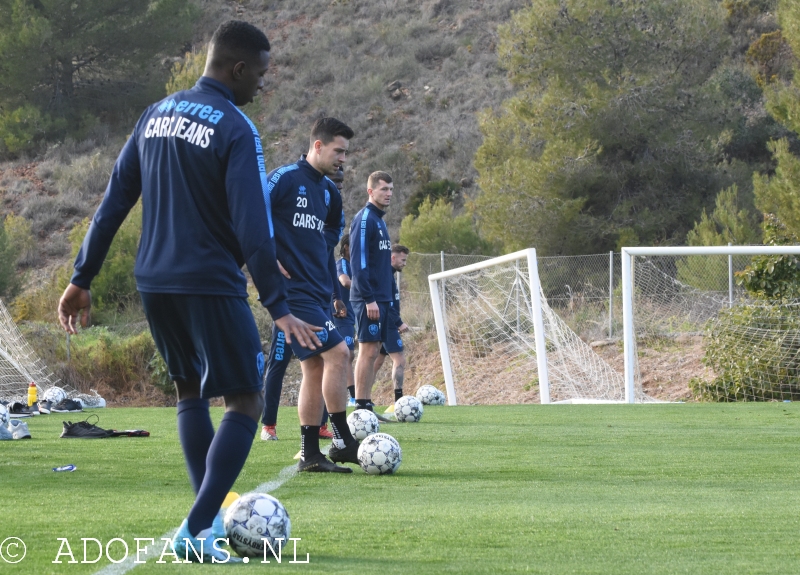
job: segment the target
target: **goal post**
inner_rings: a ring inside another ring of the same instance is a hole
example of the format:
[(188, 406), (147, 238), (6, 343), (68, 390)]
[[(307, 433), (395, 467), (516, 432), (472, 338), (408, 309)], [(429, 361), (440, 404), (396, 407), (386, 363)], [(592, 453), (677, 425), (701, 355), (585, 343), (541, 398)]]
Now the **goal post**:
[[(457, 405), (457, 401), (447, 334), (446, 317), (444, 311), (444, 303), (446, 295), (439, 287), (439, 281), (503, 264), (522, 260), (527, 264), (530, 302), (524, 302), (530, 305), (531, 319), (533, 326), (541, 403), (550, 403), (550, 395), (544, 327), (542, 319), (542, 309), (535, 249), (530, 248), (474, 264), (430, 275), (428, 277), (435, 323), (449, 405)], [(519, 274), (519, 269), (516, 265), (516, 273)], [(520, 278), (514, 277), (515, 282)]]
[[(693, 256), (747, 256), (770, 255), (800, 255), (800, 246), (708, 246), (706, 247), (623, 247), (621, 251), (622, 275), (624, 376), (625, 398), (626, 403), (632, 403), (636, 400), (637, 380), (637, 349), (636, 345), (637, 335), (634, 314), (635, 314), (634, 297), (637, 291), (637, 269), (634, 265), (634, 257), (666, 256), (687, 258)], [(728, 294), (728, 303), (732, 302), (733, 296)], [(676, 280), (670, 280), (677, 284)]]

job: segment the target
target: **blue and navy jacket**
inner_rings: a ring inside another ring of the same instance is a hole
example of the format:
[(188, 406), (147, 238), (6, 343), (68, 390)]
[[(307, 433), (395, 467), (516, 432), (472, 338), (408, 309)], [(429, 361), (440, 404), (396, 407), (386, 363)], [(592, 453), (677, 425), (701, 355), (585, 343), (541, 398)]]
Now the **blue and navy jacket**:
[(337, 278), (335, 283), (339, 283), (339, 287), (342, 299), (347, 309), (347, 316), (344, 318), (334, 318), (334, 323), (339, 322), (354, 325), (355, 321), (355, 315), (350, 300), (350, 288), (343, 287), (338, 280), (338, 275), (345, 275), (352, 280), (351, 267), (349, 261), (344, 258), (340, 258), (336, 263)]
[(275, 232), (277, 257), (292, 279), (284, 279), (290, 301), (316, 301), (324, 310), (329, 308), (332, 296), (341, 298), (333, 252), (341, 237), (344, 227), (344, 217), (340, 192), (333, 182), (315, 169), (303, 156), (298, 162), (280, 167), (269, 173), (267, 177), (272, 207), (272, 222)]
[(404, 323), (400, 315), (400, 294), (398, 286), (395, 280), (395, 276), (393, 271), (392, 276), (392, 290), (393, 298), (389, 309), (387, 322), (389, 326), (399, 328)]
[(117, 160), (103, 200), (94, 216), (75, 262), (72, 283), (87, 290), (99, 271), (115, 234), (130, 210), (141, 196), (143, 205), (142, 230), (134, 271), (138, 289), (143, 292), (213, 295), (247, 297), (246, 280), (241, 268), (246, 264), (258, 291), (260, 300), (275, 319), (289, 313), (286, 290), (277, 267), (273, 224), (263, 225), (272, 220), (268, 183), (261, 143), (256, 127), (234, 104), (231, 90), (216, 80), (202, 76), (192, 89), (175, 93), (147, 108), (140, 118)]
[(350, 228), (350, 251), (352, 267), (352, 283), (350, 297), (350, 301), (377, 302), (391, 302), (393, 297), (392, 289), (391, 242), (383, 217), (385, 212), (369, 202), (353, 219)]

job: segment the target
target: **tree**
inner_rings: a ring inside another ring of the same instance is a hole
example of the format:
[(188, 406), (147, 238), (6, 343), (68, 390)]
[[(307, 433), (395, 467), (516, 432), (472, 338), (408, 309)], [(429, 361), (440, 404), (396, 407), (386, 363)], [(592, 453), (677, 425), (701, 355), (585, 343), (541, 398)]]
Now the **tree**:
[[(792, 142), (788, 137), (770, 143), (769, 148), (776, 163), (774, 173), (753, 174), (753, 182), (757, 208), (766, 214), (774, 214), (786, 227), (789, 233), (800, 236), (800, 159), (792, 149)], [(787, 82), (777, 79), (766, 87), (767, 109), (776, 119), (794, 133), (795, 139), (800, 133), (800, 66), (795, 64), (793, 78)], [(783, 0), (779, 1), (779, 18), (782, 28), (782, 35), (796, 56), (800, 54), (800, 6), (797, 2)]]
[(755, 142), (741, 149), (738, 128), (745, 125), (744, 103), (760, 102), (760, 91), (753, 78), (738, 66), (726, 64), (730, 40), (725, 24), (725, 11), (719, 4), (702, 0), (634, 0), (622, 2), (603, 0), (533, 0), (533, 6), (515, 13), (508, 24), (500, 28), (499, 57), (518, 93), (497, 112), (484, 112), (480, 119), (484, 141), (475, 158), (482, 193), (477, 202), (481, 228), (488, 238), (503, 243), (506, 251), (534, 245), (542, 253), (587, 253), (615, 248), (619, 242), (682, 243), (690, 226), (719, 190), (736, 183), (749, 193), (751, 169), (743, 169), (737, 153), (748, 159)]
[(419, 207), (419, 216), (408, 215), (402, 220), (400, 230), (400, 243), (405, 245), (412, 251), (424, 253), (436, 253), (442, 251), (455, 254), (483, 254), (490, 250), (490, 245), (481, 239), (474, 225), (471, 215), (467, 213), (458, 216), (454, 216), (453, 206), (440, 199), (433, 203), (429, 199), (425, 199)]
[[(0, 53), (4, 55), (0, 62), (0, 118), (7, 118), (24, 110), (24, 117), (36, 119), (37, 127), (16, 131), (11, 139), (0, 131), (5, 154), (23, 149), (66, 128), (62, 120), (66, 119), (72, 129), (91, 124), (97, 116), (107, 118), (124, 114), (130, 106), (139, 106), (160, 95), (163, 82), (153, 59), (158, 55), (178, 49), (189, 40), (196, 10), (188, 0), (91, 0), (76, 2), (69, 0), (0, 0)], [(10, 122), (0, 119), (0, 129), (9, 127)]]

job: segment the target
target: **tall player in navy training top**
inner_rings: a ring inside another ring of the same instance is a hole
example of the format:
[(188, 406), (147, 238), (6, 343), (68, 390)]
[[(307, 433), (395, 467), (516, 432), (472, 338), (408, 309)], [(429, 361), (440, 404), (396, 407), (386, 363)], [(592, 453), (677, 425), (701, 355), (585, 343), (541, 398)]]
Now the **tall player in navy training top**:
[[(252, 445), (262, 407), (262, 379), (264, 359), (256, 326), (247, 301), (246, 280), (241, 268), (246, 263), (262, 302), (291, 343), (302, 349), (317, 350), (322, 343), (313, 332), (320, 330), (290, 315), (286, 290), (277, 266), (273, 229), (263, 223), (272, 218), (261, 142), (256, 127), (236, 106), (246, 105), (263, 87), (263, 77), (268, 67), (270, 44), (261, 30), (243, 21), (229, 21), (218, 27), (211, 40), (204, 74), (192, 89), (178, 92), (146, 108), (116, 162), (104, 199), (93, 218), (74, 266), (75, 272), (58, 305), (59, 321), (67, 332), (75, 334), (78, 320), (86, 327), (91, 304), (89, 286), (101, 267), (115, 233), (141, 195), (143, 206), (142, 232), (134, 273), (153, 338), (176, 385), (178, 431), (196, 500), (172, 541), (176, 552), (183, 560), (225, 561), (228, 556), (209, 537), (225, 537), (218, 510), (242, 469)], [(223, 396), (226, 410), (216, 434), (210, 420), (208, 398)], [(209, 538), (200, 557), (186, 549), (190, 544), (199, 550), (204, 538)]]
[(344, 227), (344, 218), (340, 191), (327, 176), (333, 175), (343, 165), (353, 132), (347, 125), (334, 118), (321, 118), (312, 127), (308, 154), (295, 163), (280, 167), (268, 175), (272, 212), (270, 227), (274, 226), (278, 261), (285, 271), (289, 308), (299, 318), (324, 328), (318, 335), (323, 345), (312, 351), (292, 343), (292, 352), (300, 359), (303, 376), (298, 401), (298, 410), (301, 427), (301, 455), (298, 471), (351, 473), (352, 469), (335, 465), (319, 451), (319, 432), (324, 403), (328, 408), (334, 439), (329, 454), (332, 461), (358, 463), (357, 453), (358, 443), (350, 432), (346, 420), (346, 373), (349, 351), (333, 323), (330, 311), (331, 296), (341, 301), (335, 270), (333, 248), (338, 242)]
[[(388, 327), (387, 314), (392, 295), (391, 243), (387, 227), (382, 218), (391, 201), (393, 190), (392, 178), (388, 173), (379, 171), (371, 173), (367, 183), (368, 203), (353, 219), (350, 228), (350, 247), (352, 270), (352, 281), (350, 299), (355, 315), (359, 348), (355, 371), (356, 408), (373, 411), (371, 392), (375, 376), (374, 365), (382, 344), (386, 340)], [(381, 420), (386, 420), (382, 415), (376, 414)]]

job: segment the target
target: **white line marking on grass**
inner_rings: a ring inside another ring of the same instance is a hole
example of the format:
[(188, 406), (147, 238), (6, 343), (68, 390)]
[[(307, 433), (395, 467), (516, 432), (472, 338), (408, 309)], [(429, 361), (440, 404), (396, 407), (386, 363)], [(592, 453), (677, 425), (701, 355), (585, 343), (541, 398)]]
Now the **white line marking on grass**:
[[(297, 475), (297, 465), (293, 464), (282, 469), (279, 473), (276, 479), (261, 484), (252, 491), (262, 493), (269, 493), (276, 490), (288, 481)], [(123, 575), (143, 563), (135, 563), (136, 558), (135, 553), (120, 563), (108, 565), (99, 571), (94, 575)], [(172, 538), (178, 530), (174, 529), (158, 538), (156, 543), (147, 547), (145, 556), (156, 555), (160, 555), (164, 544), (161, 538)], [(320, 449), (326, 456), (330, 446)]]

